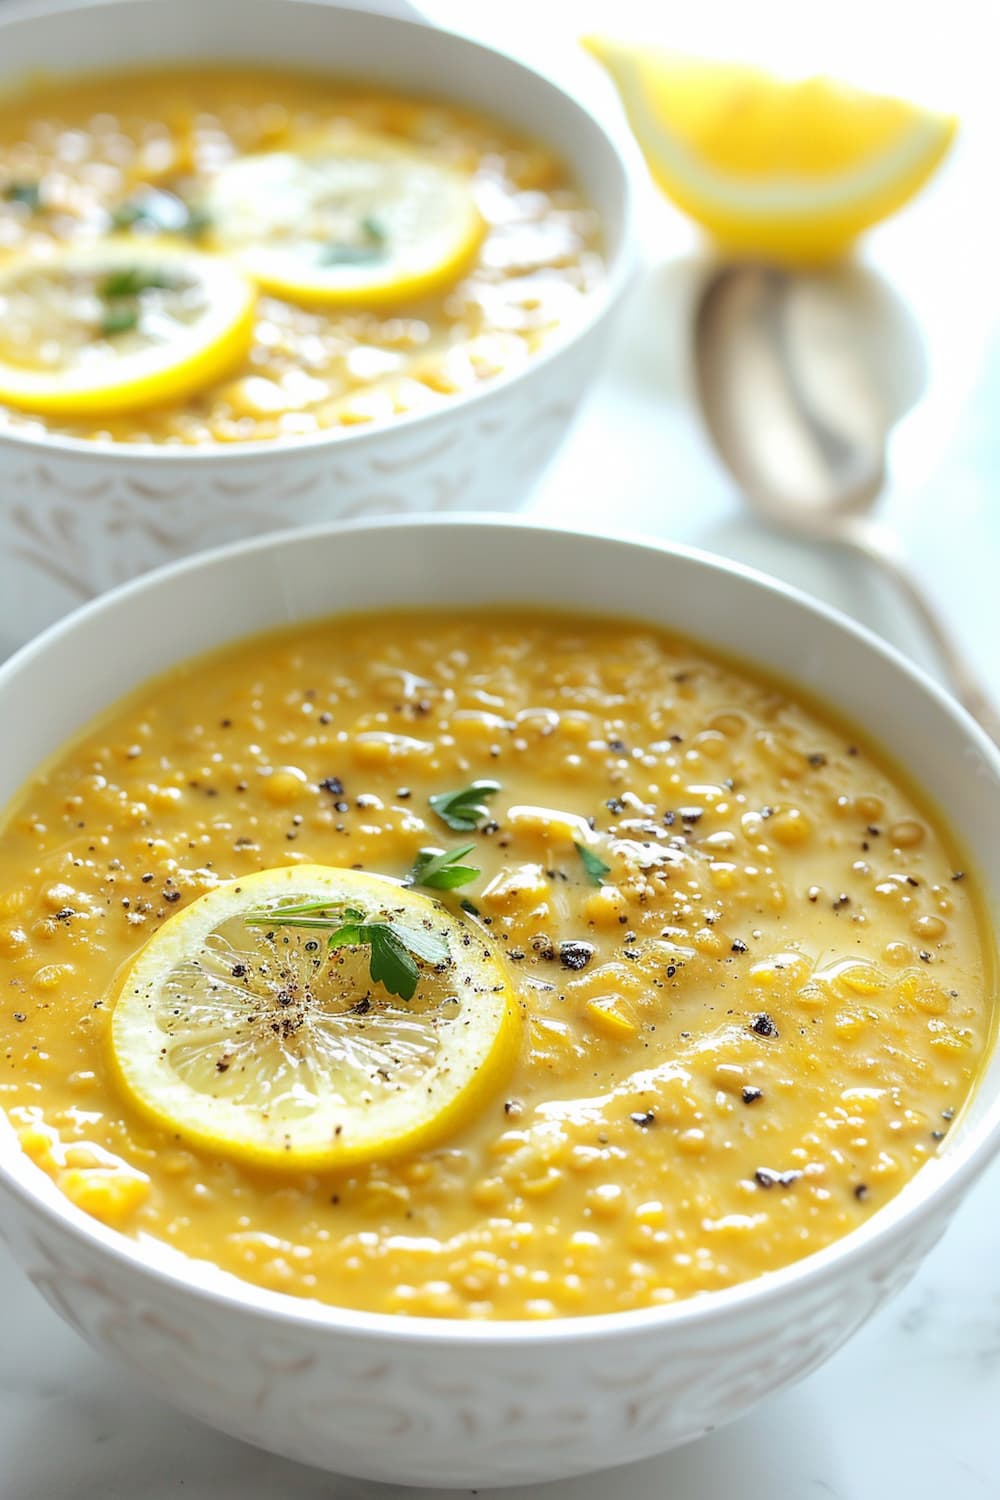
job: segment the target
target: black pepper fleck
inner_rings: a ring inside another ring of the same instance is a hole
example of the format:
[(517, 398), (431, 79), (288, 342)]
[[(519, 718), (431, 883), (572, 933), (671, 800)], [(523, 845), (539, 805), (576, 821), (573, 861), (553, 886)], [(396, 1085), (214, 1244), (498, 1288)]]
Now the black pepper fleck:
[(744, 1086), (741, 1093), (742, 1102), (749, 1105), (757, 1101), (763, 1097), (763, 1092), (759, 1087)]
[(787, 1187), (791, 1185), (801, 1177), (801, 1172), (797, 1170), (790, 1170), (783, 1172), (777, 1172), (768, 1168), (757, 1168), (754, 1174), (756, 1182), (763, 1188), (770, 1189), (776, 1186)]
[(566, 968), (572, 970), (581, 970), (587, 966), (593, 956), (595, 949), (593, 945), (579, 940), (569, 940), (561, 943), (559, 947), (559, 956), (561, 964)]
[(778, 1036), (778, 1029), (772, 1018), (766, 1013), (758, 1013), (751, 1022), (751, 1029), (757, 1034), (764, 1037)]

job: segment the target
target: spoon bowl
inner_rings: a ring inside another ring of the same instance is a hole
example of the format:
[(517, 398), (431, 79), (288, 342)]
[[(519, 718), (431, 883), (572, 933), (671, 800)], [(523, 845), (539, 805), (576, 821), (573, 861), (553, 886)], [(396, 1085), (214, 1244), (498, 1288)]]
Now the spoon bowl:
[(933, 641), (952, 692), (995, 739), (1000, 739), (1000, 716), (972, 672), (940, 614), (909, 571), (897, 536), (888, 526), (870, 518), (886, 479), (885, 447), (890, 429), (901, 411), (899, 381), (895, 390), (871, 354), (871, 323), (863, 303), (849, 297), (842, 277), (789, 273), (769, 266), (746, 263), (722, 266), (703, 288), (694, 319), (694, 370), (696, 391), (710, 437), (752, 510), (772, 526), (808, 540), (833, 543), (853, 549), (888, 572)]

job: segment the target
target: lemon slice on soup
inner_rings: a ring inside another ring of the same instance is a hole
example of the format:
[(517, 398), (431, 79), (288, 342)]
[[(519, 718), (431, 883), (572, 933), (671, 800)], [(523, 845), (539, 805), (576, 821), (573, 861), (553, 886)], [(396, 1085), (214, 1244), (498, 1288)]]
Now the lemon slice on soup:
[(156, 244), (131, 243), (63, 250), (40, 258), (19, 258), (0, 267), (0, 399), (13, 406), (50, 415), (73, 416), (134, 409), (190, 395), (228, 372), (245, 358), (252, 339), (256, 289), (251, 279), (237, 266), (218, 256)]
[(473, 1114), (504, 1078), (518, 1045), (519, 1009), (502, 961), (488, 936), (434, 899), (379, 876), (321, 865), (271, 869), (219, 886), (167, 920), (135, 958), (121, 981), (110, 1026), (113, 1062), (123, 1089), (142, 1110), (183, 1138), (220, 1155), (289, 1170), (333, 1168), (384, 1158), (440, 1140)]
[(455, 281), (473, 259), (484, 231), (469, 176), (386, 137), (349, 130), (312, 138), (294, 149), (241, 157), (222, 167), (204, 200), (216, 247), (233, 254), (266, 291), (308, 305), (382, 306), (411, 300), (438, 290)]

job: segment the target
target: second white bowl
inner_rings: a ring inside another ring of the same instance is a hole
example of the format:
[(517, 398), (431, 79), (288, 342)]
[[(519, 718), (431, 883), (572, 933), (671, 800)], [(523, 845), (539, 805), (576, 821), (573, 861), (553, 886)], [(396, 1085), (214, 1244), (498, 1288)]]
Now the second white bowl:
[(631, 205), (628, 168), (620, 149), (584, 108), (543, 76), (487, 47), (425, 25), (309, 0), (48, 0), (25, 9), (4, 5), (0, 21), (0, 86), (38, 71), (49, 75), (177, 61), (255, 62), (368, 79), (402, 90), (463, 103), (508, 121), (557, 150), (602, 220), (608, 275), (582, 317), (520, 369), (429, 413), (303, 439), (179, 449), (0, 432), (0, 655), (82, 600), (183, 554), (283, 527), (363, 514), (514, 508), (562, 441), (583, 392), (599, 367), (613, 312), (629, 279)]

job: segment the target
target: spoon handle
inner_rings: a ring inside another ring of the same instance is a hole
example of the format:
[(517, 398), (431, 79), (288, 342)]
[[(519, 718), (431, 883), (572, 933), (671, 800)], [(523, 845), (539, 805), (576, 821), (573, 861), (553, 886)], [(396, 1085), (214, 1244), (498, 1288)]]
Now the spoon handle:
[(1000, 715), (995, 704), (978, 679), (939, 612), (903, 560), (896, 535), (890, 528), (857, 517), (845, 517), (837, 524), (836, 539), (877, 564), (889, 575), (921, 621), (938, 654), (953, 694), (996, 743), (1000, 743)]

